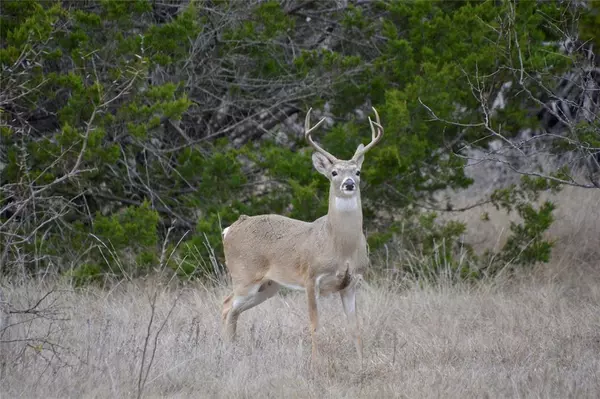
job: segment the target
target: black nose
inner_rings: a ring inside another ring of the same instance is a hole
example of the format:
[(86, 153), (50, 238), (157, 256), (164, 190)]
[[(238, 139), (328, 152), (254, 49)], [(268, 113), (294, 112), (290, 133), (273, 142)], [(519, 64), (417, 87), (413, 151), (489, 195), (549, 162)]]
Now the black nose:
[(353, 181), (349, 180), (345, 182), (344, 181), (343, 188), (349, 191), (353, 191), (355, 189), (355, 185)]

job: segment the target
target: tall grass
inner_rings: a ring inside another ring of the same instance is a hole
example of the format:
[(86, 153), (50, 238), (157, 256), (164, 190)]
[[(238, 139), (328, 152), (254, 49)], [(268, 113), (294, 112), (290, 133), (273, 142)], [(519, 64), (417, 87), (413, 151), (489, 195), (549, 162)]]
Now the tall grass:
[[(366, 358), (361, 370), (353, 348), (352, 339), (337, 296), (321, 299), (321, 326), (317, 336), (322, 358), (313, 370), (309, 365), (310, 343), (305, 299), (301, 293), (278, 296), (241, 315), (238, 342), (231, 347), (222, 343), (220, 331), (220, 303), (227, 289), (192, 285), (174, 290), (150, 280), (144, 284), (126, 283), (109, 292), (88, 288), (79, 292), (65, 287), (54, 287), (52, 308), (58, 311), (50, 318), (11, 315), (11, 323), (22, 322), (2, 336), (5, 363), (0, 382), (1, 397), (137, 397), (140, 391), (144, 397), (466, 397), (598, 397), (600, 390), (600, 277), (580, 278), (567, 281), (530, 277), (517, 282), (487, 282), (476, 287), (453, 284), (400, 289), (389, 285), (365, 285), (359, 296)], [(14, 308), (25, 309), (51, 286), (33, 282), (3, 287)]]
[[(228, 288), (221, 278), (207, 286), (196, 282), (177, 283), (175, 279), (157, 277), (123, 282), (108, 289), (88, 288), (76, 289), (64, 282), (51, 278), (0, 284), (5, 300), (0, 300), (0, 397), (314, 397), (578, 397), (600, 397), (600, 202), (596, 192), (566, 188), (555, 200), (559, 203), (557, 221), (550, 234), (558, 240), (552, 262), (508, 279), (503, 277), (463, 285), (451, 277), (433, 280), (364, 283), (360, 291), (358, 308), (362, 324), (365, 360), (359, 366), (338, 296), (320, 299), (319, 363), (311, 367), (307, 307), (303, 293), (281, 294), (240, 316), (238, 343), (228, 346), (221, 340), (220, 307)], [(490, 213), (491, 221), (480, 225), (479, 211), (462, 214), (477, 248), (492, 246), (502, 242), (508, 219)]]

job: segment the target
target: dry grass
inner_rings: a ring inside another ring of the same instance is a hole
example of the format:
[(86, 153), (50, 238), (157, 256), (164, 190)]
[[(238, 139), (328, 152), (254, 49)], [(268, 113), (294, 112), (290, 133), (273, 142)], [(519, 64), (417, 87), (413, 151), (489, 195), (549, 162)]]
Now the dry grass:
[[(414, 287), (400, 292), (393, 287), (371, 286), (363, 288), (360, 298), (366, 356), (362, 371), (357, 363), (351, 339), (337, 297), (322, 299), (322, 321), (319, 337), (322, 361), (313, 373), (308, 363), (310, 348), (305, 300), (301, 294), (278, 296), (241, 316), (239, 342), (231, 348), (223, 344), (220, 335), (220, 302), (225, 290), (197, 287), (175, 290), (160, 288), (146, 358), (147, 365), (153, 348), (156, 331), (164, 321), (164, 327), (156, 340), (156, 351), (144, 389), (144, 397), (499, 397), (598, 397), (600, 393), (600, 288), (598, 271), (589, 270), (588, 278), (568, 282), (545, 278), (527, 278), (509, 285), (488, 282), (479, 287), (439, 286), (423, 288)], [(53, 322), (41, 318), (14, 328), (1, 339), (43, 337), (62, 346), (55, 349), (61, 358), (53, 357), (49, 345), (26, 347), (23, 341), (4, 345), (6, 367), (0, 381), (1, 397), (135, 397), (151, 310), (150, 299), (158, 284), (143, 285), (126, 284), (110, 292), (88, 289), (79, 293), (68, 289), (54, 293), (57, 302), (53, 305), (66, 320)], [(15, 307), (24, 308), (49, 287), (31, 283), (3, 288)]]
[[(319, 341), (322, 360), (313, 371), (310, 366), (310, 341), (305, 300), (302, 294), (280, 295), (241, 315), (237, 345), (225, 346), (220, 336), (220, 305), (227, 288), (190, 285), (184, 288), (163, 286), (158, 279), (124, 283), (109, 291), (93, 289), (75, 290), (59, 283), (33, 282), (0, 285), (13, 309), (27, 309), (47, 292), (55, 289), (39, 306), (43, 313), (12, 314), (8, 323), (22, 322), (0, 333), (0, 397), (137, 397), (142, 385), (144, 397), (498, 397), (600, 397), (600, 201), (597, 192), (567, 188), (555, 199), (558, 203), (557, 221), (551, 233), (558, 241), (552, 264), (542, 266), (518, 279), (484, 281), (476, 286), (415, 284), (402, 288), (383, 285), (364, 285), (359, 296), (359, 309), (362, 321), (366, 357), (362, 369), (358, 366), (351, 338), (337, 296), (321, 299)], [(460, 215), (470, 226), (475, 246), (494, 246), (503, 239), (502, 230), (507, 230), (508, 218), (490, 209), (491, 222), (480, 222), (481, 209)], [(149, 334), (153, 295), (157, 293), (155, 310)]]

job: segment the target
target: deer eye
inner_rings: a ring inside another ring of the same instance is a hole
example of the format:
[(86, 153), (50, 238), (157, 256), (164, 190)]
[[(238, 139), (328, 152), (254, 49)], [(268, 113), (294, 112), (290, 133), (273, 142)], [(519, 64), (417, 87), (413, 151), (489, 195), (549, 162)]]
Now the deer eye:
[(360, 173), (360, 171), (356, 171), (356, 176), (360, 176), (361, 171)]
[(332, 171), (332, 176), (337, 176), (338, 175), (337, 171)]

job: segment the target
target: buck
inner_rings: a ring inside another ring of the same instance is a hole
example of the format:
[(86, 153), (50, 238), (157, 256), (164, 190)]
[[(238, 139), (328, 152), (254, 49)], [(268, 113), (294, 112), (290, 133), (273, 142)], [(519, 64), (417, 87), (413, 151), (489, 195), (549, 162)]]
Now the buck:
[(379, 142), (384, 132), (377, 111), (373, 107), (376, 123), (369, 118), (372, 136), (371, 141), (366, 147), (360, 144), (351, 160), (339, 160), (314, 142), (311, 135), (326, 119), (321, 119), (314, 127), (310, 128), (310, 108), (305, 118), (305, 138), (316, 151), (312, 156), (314, 168), (330, 180), (328, 214), (310, 223), (274, 214), (251, 216), (243, 215), (223, 232), (225, 260), (232, 281), (233, 291), (224, 301), (222, 314), (225, 334), (230, 341), (235, 338), (238, 317), (243, 312), (263, 302), (276, 294), (281, 286), (305, 291), (308, 304), (313, 362), (317, 356), (316, 333), (318, 322), (317, 297), (339, 292), (343, 308), (353, 333), (358, 356), (362, 363), (362, 345), (356, 307), (356, 286), (369, 262), (366, 240), (362, 230), (363, 223), (359, 183), (364, 154)]

